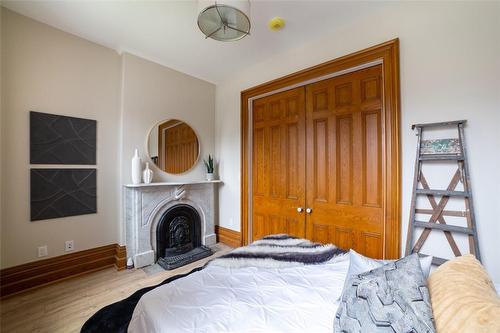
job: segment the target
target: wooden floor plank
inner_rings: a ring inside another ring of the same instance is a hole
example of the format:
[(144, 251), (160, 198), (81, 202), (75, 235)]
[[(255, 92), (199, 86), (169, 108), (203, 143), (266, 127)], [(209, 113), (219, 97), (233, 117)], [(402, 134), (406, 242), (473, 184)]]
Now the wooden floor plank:
[(86, 320), (102, 307), (122, 299), (141, 288), (157, 284), (171, 276), (188, 272), (195, 268), (204, 265), (208, 260), (226, 253), (232, 248), (220, 243), (216, 245), (217, 252), (212, 256), (171, 271), (162, 271), (149, 275), (142, 269), (119, 271), (113, 268), (109, 268), (22, 293), (4, 298), (0, 300), (0, 332), (17, 332), (21, 333), (30, 332), (50, 333), (65, 332), (79, 332), (81, 327)]

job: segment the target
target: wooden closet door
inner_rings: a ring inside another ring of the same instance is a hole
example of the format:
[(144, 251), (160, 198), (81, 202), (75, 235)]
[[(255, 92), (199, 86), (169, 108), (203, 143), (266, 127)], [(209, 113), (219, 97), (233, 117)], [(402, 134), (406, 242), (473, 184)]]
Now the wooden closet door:
[(384, 233), (382, 185), (382, 136), (383, 130), (381, 88), (381, 65), (308, 85), (306, 90), (307, 148), (307, 195), (306, 206), (312, 210), (306, 217), (306, 238), (321, 242), (331, 242), (342, 248), (352, 248), (361, 253), (371, 257), (380, 258), (384, 255)]
[(305, 211), (297, 212), (298, 207), (304, 208), (305, 196), (305, 87), (300, 87), (253, 101), (252, 114), (253, 123), (252, 194), (252, 239), (257, 240), (268, 234), (286, 233), (300, 237), (305, 237)]

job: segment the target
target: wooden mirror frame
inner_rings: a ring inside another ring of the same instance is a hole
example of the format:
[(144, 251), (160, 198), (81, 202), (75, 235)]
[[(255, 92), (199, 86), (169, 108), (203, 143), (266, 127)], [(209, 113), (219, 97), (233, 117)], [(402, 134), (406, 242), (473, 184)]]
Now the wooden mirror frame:
[(242, 245), (248, 244), (249, 202), (249, 135), (249, 100), (259, 96), (279, 90), (302, 85), (309, 81), (331, 74), (362, 66), (373, 62), (380, 61), (383, 68), (382, 90), (384, 95), (383, 110), (385, 117), (385, 157), (383, 161), (384, 169), (383, 177), (385, 190), (384, 195), (384, 258), (400, 258), (401, 228), (401, 172), (400, 149), (400, 92), (399, 69), (399, 39), (394, 39), (387, 42), (323, 63), (265, 83), (241, 92), (241, 227)]

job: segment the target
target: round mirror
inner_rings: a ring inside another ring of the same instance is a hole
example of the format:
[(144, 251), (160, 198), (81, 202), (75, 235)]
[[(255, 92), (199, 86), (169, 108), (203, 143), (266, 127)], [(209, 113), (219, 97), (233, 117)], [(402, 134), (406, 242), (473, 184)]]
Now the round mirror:
[(168, 173), (175, 174), (183, 173), (191, 169), (196, 163), (198, 159), (200, 150), (198, 137), (192, 128), (184, 122), (179, 120), (172, 119), (163, 121), (154, 126), (151, 130), (148, 137), (148, 154), (152, 161), (159, 169)]

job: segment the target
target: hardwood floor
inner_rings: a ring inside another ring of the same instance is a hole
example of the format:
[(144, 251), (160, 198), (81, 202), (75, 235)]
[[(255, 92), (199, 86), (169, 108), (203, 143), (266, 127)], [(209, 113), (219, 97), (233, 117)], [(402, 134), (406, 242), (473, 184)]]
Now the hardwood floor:
[(127, 297), (135, 291), (144, 287), (157, 284), (171, 276), (188, 272), (194, 268), (201, 266), (210, 259), (227, 253), (231, 248), (219, 242), (215, 247), (216, 253), (212, 256), (171, 271), (146, 272), (153, 270), (151, 268), (144, 270), (143, 269), (119, 271), (113, 268), (106, 269), (37, 289), (8, 297), (0, 300), (0, 331), (5, 333), (9, 332), (45, 332), (49, 333), (64, 332), (78, 332), (85, 321), (98, 310), (107, 305)]

